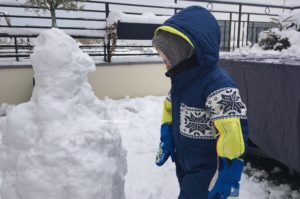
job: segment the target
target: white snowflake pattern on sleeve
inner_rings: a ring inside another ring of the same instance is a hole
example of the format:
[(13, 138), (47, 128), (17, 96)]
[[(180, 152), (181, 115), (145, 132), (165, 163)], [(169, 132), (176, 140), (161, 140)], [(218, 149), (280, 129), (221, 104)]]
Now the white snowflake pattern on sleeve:
[(194, 107), (190, 107), (182, 103), (180, 109), (180, 133), (185, 136), (190, 138), (197, 139), (215, 139), (216, 131), (216, 130), (213, 126), (212, 121), (211, 121), (209, 112), (205, 109), (196, 108)]
[(246, 114), (246, 107), (244, 103), (242, 101), (240, 96), (239, 91), (237, 88), (227, 87), (226, 88), (222, 88), (217, 90), (213, 92), (207, 97), (206, 104), (206, 108), (210, 111), (212, 116), (211, 119), (212, 120), (228, 118), (234, 118), (247, 119)]

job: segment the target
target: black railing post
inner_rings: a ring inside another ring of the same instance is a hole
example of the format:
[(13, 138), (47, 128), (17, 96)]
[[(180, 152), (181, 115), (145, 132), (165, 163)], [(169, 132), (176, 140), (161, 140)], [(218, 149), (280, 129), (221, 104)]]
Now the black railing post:
[(234, 26), (233, 30), (234, 28), (233, 41), (233, 50), (235, 50), (235, 46), (236, 36), (236, 21), (234, 21)]
[(243, 27), (242, 34), (242, 47), (244, 47), (245, 33), (245, 21), (242, 22), (243, 26), (241, 27)]
[(103, 45), (104, 48), (104, 52), (103, 50), (104, 56), (104, 60), (106, 63), (107, 59), (107, 51), (106, 44), (106, 40), (105, 37), (103, 41), (105, 42), (103, 42), (104, 46)]
[(222, 50), (226, 51), (225, 50), (226, 46), (226, 33), (227, 27), (226, 29), (227, 22), (228, 21), (224, 20), (224, 28), (223, 39), (223, 43)]
[(229, 52), (231, 49), (231, 35), (232, 21), (232, 12), (230, 12), (229, 27), (229, 33), (228, 46)]
[[(251, 43), (255, 42), (254, 41), (254, 22), (251, 22), (252, 26), (251, 27)], [(250, 23), (250, 22), (249, 21), (249, 23)]]
[[(177, 10), (178, 11), (176, 7), (174, 10), (174, 14), (177, 14)], [(174, 0), (174, 2), (176, 5), (177, 7), (177, 0)]]
[(17, 39), (18, 38), (14, 37), (15, 51), (16, 57), (16, 61), (19, 61), (18, 50), (18, 46)]
[[(110, 34), (109, 36), (107, 31), (106, 33), (106, 36), (104, 44), (104, 61), (109, 62), (111, 62), (110, 47)], [(109, 7), (109, 3), (105, 3), (105, 8), (106, 20), (108, 17), (110, 12)], [(106, 28), (108, 28), (107, 26)]]
[(241, 47), (240, 46), (240, 40), (241, 26), (242, 11), (242, 4), (239, 4), (239, 12), (238, 23), (238, 27), (237, 42), (237, 48)]
[(107, 19), (110, 11), (109, 10), (109, 3), (105, 3), (105, 9), (106, 19)]
[(259, 29), (257, 26), (255, 29), (256, 34), (255, 37), (255, 43), (259, 42), (258, 41), (258, 39), (259, 33), (258, 35)]
[(110, 42), (111, 38), (109, 34), (107, 44), (107, 62), (109, 62), (110, 64), (111, 60), (111, 47)]
[(247, 25), (246, 38), (246, 46), (248, 46), (249, 32), (249, 27), (250, 17), (250, 13), (248, 13), (247, 18)]

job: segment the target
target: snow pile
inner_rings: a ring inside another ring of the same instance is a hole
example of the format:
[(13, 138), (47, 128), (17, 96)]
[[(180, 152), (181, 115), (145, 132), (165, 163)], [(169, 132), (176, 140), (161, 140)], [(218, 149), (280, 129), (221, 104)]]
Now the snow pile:
[(1, 170), (3, 174), (3, 181), (1, 191), (2, 199), (114, 199), (124, 199), (124, 176), (126, 172), (126, 153), (122, 146), (122, 140), (117, 128), (110, 120), (107, 108), (95, 96), (87, 80), (87, 74), (95, 70), (95, 66), (91, 58), (80, 50), (77, 43), (71, 38), (58, 29), (44, 31), (37, 39), (34, 52), (31, 57), (34, 70), (36, 83), (31, 100), (27, 103), (21, 104), (12, 109), (0, 124), (0, 128), (3, 134), (3, 143), (1, 147)]
[(128, 14), (118, 11), (111, 11), (109, 15), (106, 22), (107, 22), (107, 27), (109, 27), (114, 24), (120, 22), (134, 23), (153, 24), (161, 24), (169, 18), (169, 16), (156, 16), (155, 14), (148, 12), (143, 13), (142, 15), (138, 15)]

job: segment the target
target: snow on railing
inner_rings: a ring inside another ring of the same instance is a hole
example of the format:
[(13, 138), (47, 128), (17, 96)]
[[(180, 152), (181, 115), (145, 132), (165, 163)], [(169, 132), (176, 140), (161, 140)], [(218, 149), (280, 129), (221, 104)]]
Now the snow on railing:
[(139, 15), (127, 14), (123, 12), (119, 11), (111, 11), (106, 21), (108, 27), (115, 23), (122, 22), (138, 23), (149, 24), (161, 24), (166, 20), (170, 17), (168, 16), (158, 16), (153, 13), (147, 12), (141, 14), (143, 15)]
[[(145, 1), (133, 0), (129, 2), (124, 0), (99, 1), (91, 0), (87, 0), (85, 8), (77, 12), (78, 16), (65, 14), (64, 10), (60, 10), (60, 15), (57, 17), (59, 26), (63, 31), (77, 39), (88, 40), (88, 43), (83, 43), (87, 45), (92, 41), (96, 42), (98, 46), (101, 46), (101, 50), (96, 53), (92, 54), (100, 59), (108, 60), (109, 48), (104, 41), (107, 28), (112, 24), (118, 21), (125, 23), (162, 24), (169, 16), (192, 4), (203, 6), (210, 10), (216, 17), (219, 21), (222, 33), (221, 46), (221, 51), (229, 51), (233, 50), (238, 46), (248, 45), (248, 43), (256, 43), (259, 32), (266, 29), (265, 25), (269, 22), (256, 20), (255, 16), (262, 17), (279, 16), (275, 9), (282, 11), (282, 8), (289, 9), (294, 8), (269, 4), (268, 9), (271, 12), (267, 13), (254, 8), (253, 10), (245, 9), (249, 2), (235, 2), (231, 1), (230, 5), (234, 5), (227, 9), (224, 2), (231, 0), (202, 0), (201, 2), (175, 1), (171, 1), (163, 3), (159, 0)], [(44, 23), (51, 20), (47, 13), (40, 13), (38, 16), (30, 13), (22, 13), (26, 5), (24, 4), (25, 0), (19, 0), (17, 3), (9, 0), (4, 0), (0, 2), (0, 11), (18, 10), (18, 12), (12, 12), (9, 16), (12, 20), (10, 26), (5, 24), (1, 26), (1, 39), (15, 38), (15, 43), (1, 43), (0, 49), (5, 49), (5, 46), (11, 45), (7, 48), (15, 48), (15, 53), (5, 54), (0, 52), (0, 60), (15, 57), (17, 61), (21, 57), (28, 57), (30, 54), (18, 54), (18, 49), (22, 45), (17, 41), (23, 38), (30, 40), (38, 35), (43, 30), (48, 29), (50, 24)], [(150, 42), (147, 43), (147, 48), (140, 40), (136, 39), (136, 43), (129, 45), (127, 44), (123, 45), (118, 41), (119, 54), (115, 56), (124, 56), (128, 57), (127, 51), (130, 51), (131, 46), (142, 49), (136, 54), (131, 55), (148, 57), (157, 52), (152, 52)], [(237, 10), (237, 5), (242, 6), (240, 10)], [(18, 24), (21, 18), (23, 24)], [(263, 4), (258, 7), (263, 9)], [(239, 18), (237, 21), (237, 16), (244, 16)], [(0, 19), (5, 17), (0, 15)], [(29, 7), (34, 9), (37, 7)], [(113, 10), (120, 10), (123, 12), (117, 11)], [(267, 4), (267, 1), (263, 3)]]
[[(6, 12), (0, 11), (0, 15), (3, 15), (7, 24), (7, 26), (11, 26), (10, 18), (8, 17), (8, 13)], [(0, 23), (0, 25), (1, 25), (1, 24)]]

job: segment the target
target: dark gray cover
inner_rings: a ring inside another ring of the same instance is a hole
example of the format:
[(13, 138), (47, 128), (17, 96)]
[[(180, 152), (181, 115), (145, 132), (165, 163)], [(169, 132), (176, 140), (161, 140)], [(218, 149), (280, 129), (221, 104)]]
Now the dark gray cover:
[(220, 65), (228, 71), (234, 78), (240, 90), (243, 101), (246, 103), (248, 109), (249, 133), (250, 139), (261, 149), (273, 158), (281, 162), (291, 168), (300, 171), (300, 65), (293, 65), (275, 64), (248, 62), (229, 60), (221, 60)]

